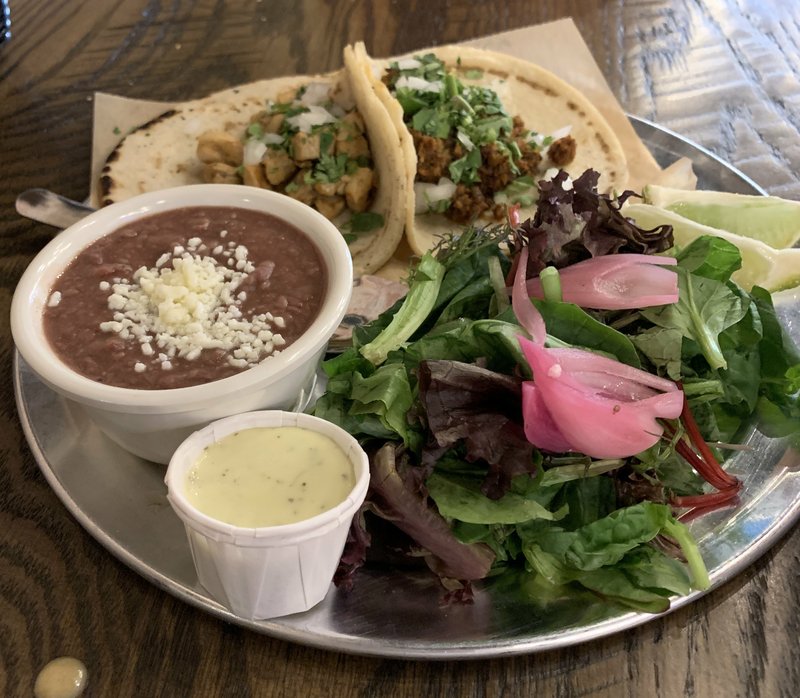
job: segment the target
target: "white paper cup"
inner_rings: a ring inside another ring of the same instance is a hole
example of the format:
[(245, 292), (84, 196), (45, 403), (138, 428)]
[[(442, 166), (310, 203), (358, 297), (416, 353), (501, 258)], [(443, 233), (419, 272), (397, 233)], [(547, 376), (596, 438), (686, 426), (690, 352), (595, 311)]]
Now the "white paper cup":
[[(352, 519), (365, 498), (369, 482), (369, 465), (367, 456), (353, 437), (334, 424), (306, 414), (277, 411), (256, 411), (237, 415), (217, 421), (194, 433), (180, 445), (170, 461), (165, 478), (170, 504), (184, 523), (199, 581), (213, 596), (240, 617), (252, 619), (267, 619), (305, 611), (321, 601), (326, 595), (339, 562)], [(354, 468), (355, 486), (344, 501), (332, 509), (297, 523), (253, 528), (240, 527), (220, 521), (201, 512), (189, 502), (185, 494), (188, 472), (198, 459), (204, 448), (235, 432), (250, 428), (294, 426), (311, 430), (328, 436), (346, 453)]]

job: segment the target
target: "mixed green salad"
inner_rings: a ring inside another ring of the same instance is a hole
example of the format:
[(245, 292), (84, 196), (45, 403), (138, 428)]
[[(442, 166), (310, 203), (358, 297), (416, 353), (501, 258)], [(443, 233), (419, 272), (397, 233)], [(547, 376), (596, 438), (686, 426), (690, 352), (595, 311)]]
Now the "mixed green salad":
[(763, 433), (800, 441), (800, 354), (783, 333), (768, 292), (755, 285), (748, 293), (729, 279), (742, 263), (738, 247), (719, 237), (702, 236), (680, 249), (674, 247), (670, 225), (643, 231), (620, 211), (631, 191), (613, 199), (596, 193), (597, 173), (590, 170), (572, 182), (564, 172), (540, 183), (536, 217), (520, 223), (511, 212), (508, 225), (466, 229), (423, 257), (411, 272), (408, 295), (374, 322), (356, 330), (351, 349), (323, 363), (329, 384), (314, 413), (339, 425), (358, 438), (371, 458), (371, 485), (367, 500), (351, 531), (337, 578), (339, 584), (357, 583), (357, 570), (369, 556), (402, 553), (425, 561), (454, 599), (469, 600), (473, 581), (514, 571), (531, 575), (541, 585), (579, 587), (634, 609), (657, 612), (668, 609), (670, 596), (708, 587), (708, 574), (683, 518), (735, 503), (741, 482), (719, 464), (754, 419)]

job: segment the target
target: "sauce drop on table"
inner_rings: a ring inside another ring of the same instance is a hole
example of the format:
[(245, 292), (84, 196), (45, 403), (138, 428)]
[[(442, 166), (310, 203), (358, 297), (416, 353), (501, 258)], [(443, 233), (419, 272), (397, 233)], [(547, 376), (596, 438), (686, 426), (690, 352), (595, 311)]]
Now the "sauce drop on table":
[(79, 659), (64, 656), (54, 659), (44, 666), (38, 675), (34, 687), (34, 698), (77, 698), (83, 694), (88, 682), (88, 673), (85, 665)]

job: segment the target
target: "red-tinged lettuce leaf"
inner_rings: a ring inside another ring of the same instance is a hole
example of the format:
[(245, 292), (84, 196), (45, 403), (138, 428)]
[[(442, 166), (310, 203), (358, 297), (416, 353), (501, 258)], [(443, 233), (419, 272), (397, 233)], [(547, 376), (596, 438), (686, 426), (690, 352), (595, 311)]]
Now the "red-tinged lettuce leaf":
[(353, 587), (353, 578), (358, 569), (362, 567), (366, 559), (367, 550), (371, 542), (371, 537), (366, 528), (364, 517), (365, 504), (359, 510), (354, 517), (349, 530), (341, 558), (333, 580), (336, 586), (348, 591)]
[(472, 364), (442, 360), (421, 362), (418, 371), (420, 400), (424, 408), (429, 430), (432, 434), (439, 449), (449, 448), (460, 442), (464, 443), (466, 460), (470, 462), (483, 461), (487, 463), (488, 471), (481, 491), (490, 499), (500, 499), (509, 488), (514, 476), (526, 473), (534, 474), (536, 470), (533, 447), (525, 437), (522, 422), (520, 378), (496, 373)]
[(523, 222), (518, 231), (522, 244), (527, 244), (530, 250), (526, 278), (535, 276), (548, 265), (561, 268), (588, 258), (623, 252), (646, 254), (662, 252), (673, 246), (672, 228), (668, 225), (659, 226), (651, 230), (644, 230), (625, 217), (620, 210), (626, 199), (636, 194), (628, 190), (615, 199), (597, 192), (598, 172), (589, 169), (565, 188), (568, 176), (562, 169), (553, 179), (539, 182), (539, 200), (534, 218)]
[(389, 443), (384, 445), (371, 459), (371, 476), (370, 489), (371, 511), (388, 520), (408, 535), (427, 552), (426, 561), (430, 568), (443, 579), (468, 580), (482, 579), (488, 574), (495, 557), (490, 548), (482, 543), (464, 544), (455, 537), (447, 521), (429, 504), (427, 495), (413, 466), (396, 460), (397, 451), (394, 445)]

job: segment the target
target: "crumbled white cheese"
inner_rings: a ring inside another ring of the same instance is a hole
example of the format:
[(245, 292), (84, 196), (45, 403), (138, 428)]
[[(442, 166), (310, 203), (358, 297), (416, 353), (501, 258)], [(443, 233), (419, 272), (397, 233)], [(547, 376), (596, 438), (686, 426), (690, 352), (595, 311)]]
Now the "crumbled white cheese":
[(48, 307), (55, 307), (59, 305), (61, 300), (62, 294), (58, 291), (54, 291), (50, 296), (47, 303)]
[[(225, 266), (212, 257), (201, 254), (202, 239), (195, 237), (187, 241), (186, 246), (191, 252), (178, 245), (167, 256), (172, 264), (162, 263), (163, 254), (153, 268), (142, 267), (134, 273), (132, 282), (117, 280), (105, 290), (112, 290), (107, 300), (109, 309), (114, 311), (112, 321), (100, 323), (100, 330), (117, 334), (124, 339), (132, 338), (139, 342), (142, 354), (152, 358), (156, 353), (152, 344), (154, 340), (159, 350), (156, 359), (163, 370), (170, 370), (175, 356), (193, 360), (199, 357), (203, 349), (220, 349), (229, 354), (227, 363), (239, 368), (255, 365), (271, 354), (275, 346), (286, 344), (281, 335), (272, 333), (272, 323), (281, 328), (285, 327), (284, 319), (265, 312), (246, 319), (238, 306), (248, 297), (245, 291), (235, 291), (255, 268), (248, 258), (247, 248), (234, 242), (229, 243), (233, 251)], [(137, 362), (134, 368), (138, 371), (144, 370), (145, 363)]]

